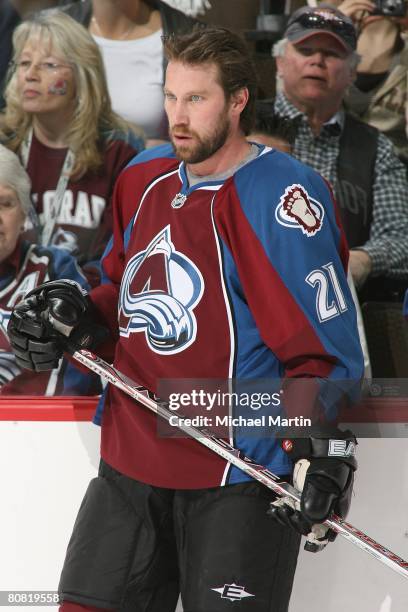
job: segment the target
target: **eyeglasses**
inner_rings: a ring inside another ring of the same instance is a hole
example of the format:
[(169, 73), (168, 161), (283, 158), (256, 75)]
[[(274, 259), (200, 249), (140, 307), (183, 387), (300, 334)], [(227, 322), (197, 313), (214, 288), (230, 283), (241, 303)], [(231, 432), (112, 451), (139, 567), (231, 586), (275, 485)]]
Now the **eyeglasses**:
[(330, 31), (340, 37), (353, 49), (355, 49), (357, 44), (357, 35), (353, 24), (343, 21), (333, 14), (333, 18), (326, 18), (325, 16), (314, 13), (304, 13), (297, 18), (291, 23), (288, 24), (288, 30), (294, 23), (299, 23), (304, 29), (321, 29)]
[(16, 70), (23, 72), (28, 72), (33, 66), (37, 71), (48, 74), (59, 72), (58, 71), (63, 68), (71, 68), (71, 66), (66, 64), (60, 64), (53, 62), (41, 62), (35, 64), (29, 60), (20, 60), (12, 63)]

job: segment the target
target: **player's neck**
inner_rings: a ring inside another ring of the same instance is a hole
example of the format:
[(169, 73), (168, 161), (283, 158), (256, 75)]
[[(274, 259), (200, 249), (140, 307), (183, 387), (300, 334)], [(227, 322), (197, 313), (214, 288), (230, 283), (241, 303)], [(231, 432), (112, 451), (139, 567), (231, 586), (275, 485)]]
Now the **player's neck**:
[(62, 121), (60, 115), (57, 117), (50, 115), (46, 117), (40, 116), (42, 117), (35, 116), (33, 120), (33, 130), (36, 137), (41, 143), (51, 148), (66, 148), (68, 145), (66, 137), (67, 131), (65, 126), (69, 124), (68, 121)]
[(248, 142), (243, 134), (239, 133), (234, 136), (229, 138), (223, 146), (213, 155), (205, 161), (195, 164), (187, 164), (188, 169), (196, 176), (208, 176), (225, 173), (236, 166), (246, 158), (250, 152), (251, 146)]

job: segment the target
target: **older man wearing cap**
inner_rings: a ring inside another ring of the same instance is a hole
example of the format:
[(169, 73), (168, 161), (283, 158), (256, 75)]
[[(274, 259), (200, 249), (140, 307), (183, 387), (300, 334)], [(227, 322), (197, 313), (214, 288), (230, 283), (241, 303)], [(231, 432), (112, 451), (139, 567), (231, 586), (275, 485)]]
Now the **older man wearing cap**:
[(313, 167), (333, 185), (340, 207), (340, 211), (350, 248), (350, 269), (356, 285), (361, 288), (370, 276), (374, 281), (366, 284), (365, 291), (371, 287), (384, 289), (384, 283), (375, 277), (381, 277), (394, 289), (402, 279), (408, 278), (408, 200), (405, 168), (398, 158), (390, 141), (375, 129), (356, 120), (342, 110), (342, 99), (347, 89), (353, 81), (358, 58), (355, 50), (357, 39), (353, 21), (330, 5), (320, 4), (318, 8), (302, 7), (291, 16), (283, 39), (274, 48), (281, 88), (275, 102), (262, 101), (260, 111), (273, 105), (276, 114), (293, 119), (297, 118), (298, 128), (292, 152), (294, 156)]

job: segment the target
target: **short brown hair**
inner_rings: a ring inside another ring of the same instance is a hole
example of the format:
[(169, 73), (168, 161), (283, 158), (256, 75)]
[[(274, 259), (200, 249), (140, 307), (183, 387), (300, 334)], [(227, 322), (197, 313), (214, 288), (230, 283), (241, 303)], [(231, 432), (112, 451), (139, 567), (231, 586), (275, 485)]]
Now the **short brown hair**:
[(164, 38), (164, 51), (168, 61), (177, 61), (192, 65), (211, 63), (215, 64), (219, 70), (220, 83), (223, 89), (227, 100), (237, 91), (243, 88), (247, 88), (249, 93), (248, 101), (240, 116), (240, 125), (245, 135), (249, 134), (254, 123), (257, 86), (256, 70), (249, 50), (244, 40), (237, 34), (232, 32), (226, 28), (195, 26), (191, 32), (184, 34), (174, 34)]

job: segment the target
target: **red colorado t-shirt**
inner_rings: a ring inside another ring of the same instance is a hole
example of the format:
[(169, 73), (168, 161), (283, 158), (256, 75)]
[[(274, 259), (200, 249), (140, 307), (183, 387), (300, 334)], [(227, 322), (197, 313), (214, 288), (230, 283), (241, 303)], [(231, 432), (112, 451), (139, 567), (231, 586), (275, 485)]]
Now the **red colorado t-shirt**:
[[(96, 172), (88, 172), (78, 180), (69, 180), (64, 194), (51, 240), (52, 245), (66, 248), (82, 262), (99, 259), (111, 234), (112, 225), (111, 197), (114, 184), (121, 170), (138, 152), (136, 148), (123, 140), (107, 140), (102, 167)], [(43, 144), (33, 135), (27, 167), (27, 171), (32, 181), (32, 198), (42, 227), (46, 223), (67, 152), (66, 148), (54, 149)]]

